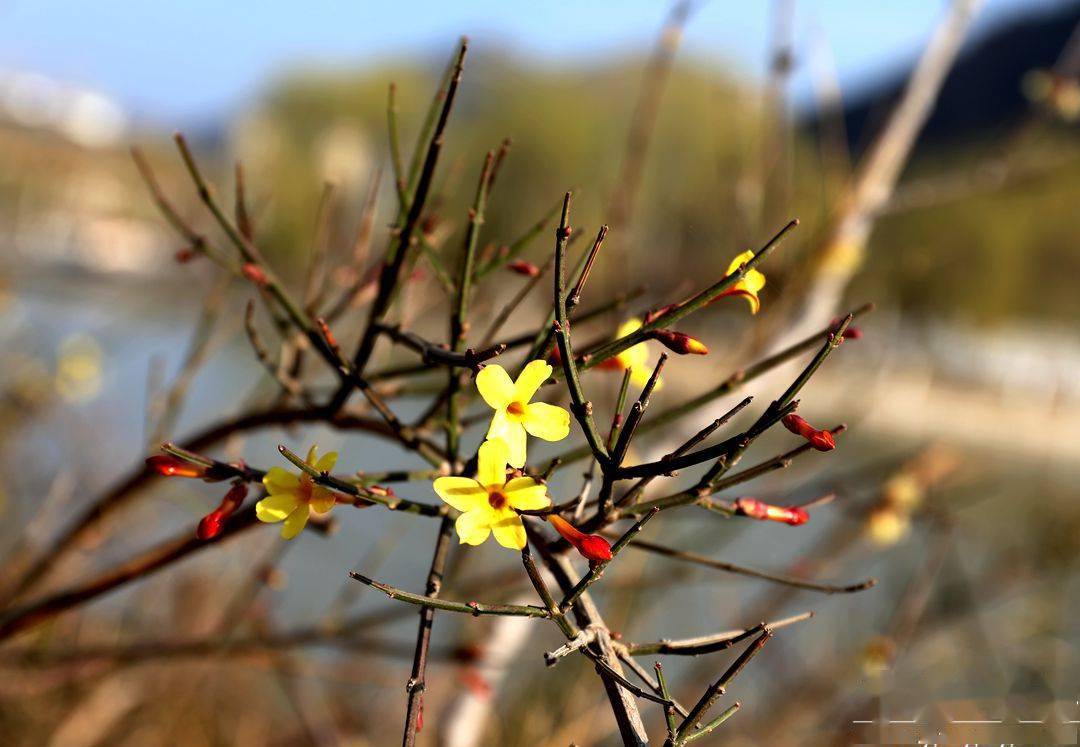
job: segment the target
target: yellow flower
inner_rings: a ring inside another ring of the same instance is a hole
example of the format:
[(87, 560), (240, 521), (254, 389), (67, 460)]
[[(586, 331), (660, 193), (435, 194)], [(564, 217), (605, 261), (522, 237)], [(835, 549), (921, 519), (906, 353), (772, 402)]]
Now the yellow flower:
[(504, 547), (520, 550), (526, 546), (526, 533), (520, 517), (514, 509), (532, 510), (546, 508), (551, 504), (545, 486), (528, 477), (518, 477), (506, 482), (506, 469), (509, 447), (501, 440), (487, 440), (480, 448), (478, 458), (478, 474), (475, 480), (463, 477), (440, 477), (434, 481), (433, 488), (442, 500), (463, 513), (457, 518), (455, 527), (461, 544), (481, 545), (492, 532), (497, 542)]
[(910, 530), (911, 522), (908, 514), (893, 507), (884, 506), (873, 509), (870, 514), (867, 521), (866, 531), (872, 542), (883, 547), (893, 546), (906, 537)]
[(526, 365), (515, 383), (499, 364), (488, 365), (480, 371), (476, 378), (476, 386), (486, 403), (496, 411), (486, 435), (487, 439), (499, 439), (505, 442), (508, 449), (507, 462), (517, 468), (524, 467), (526, 459), (526, 434), (549, 441), (560, 441), (569, 434), (570, 415), (568, 411), (560, 407), (540, 402), (530, 403), (531, 399), (541, 385), (551, 376), (552, 367), (544, 361), (536, 360)]
[[(758, 293), (766, 284), (765, 275), (752, 267), (733, 287), (722, 293), (720, 297), (737, 295), (746, 298), (753, 314), (757, 313), (760, 307)], [(735, 257), (729, 265), (726, 275), (730, 275), (736, 272), (755, 256), (753, 251), (746, 251)]]
[[(296, 475), (280, 467), (272, 467), (264, 477), (262, 482), (269, 495), (256, 504), (256, 513), (259, 520), (268, 523), (284, 522), (280, 536), (286, 539), (291, 539), (300, 533), (307, 523), (310, 509), (321, 514), (332, 510), (336, 500), (333, 492), (315, 483), (311, 476), (305, 473)], [(313, 445), (308, 452), (305, 462), (321, 472), (329, 472), (334, 466), (339, 455), (334, 451), (318, 458), (317, 446)]]
[[(651, 376), (654, 366), (649, 364), (649, 350), (643, 341), (619, 353), (613, 358), (600, 364), (599, 368), (612, 368), (620, 370), (631, 370), (631, 382), (639, 388), (644, 388)], [(638, 330), (643, 324), (642, 319), (632, 318), (621, 324), (616, 333), (616, 339), (624, 337)], [(662, 385), (662, 380), (658, 379), (654, 391), (658, 391)]]

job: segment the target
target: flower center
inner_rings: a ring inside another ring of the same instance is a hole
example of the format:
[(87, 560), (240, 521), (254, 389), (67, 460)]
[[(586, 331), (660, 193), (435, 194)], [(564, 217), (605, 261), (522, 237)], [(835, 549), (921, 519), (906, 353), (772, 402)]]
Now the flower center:
[(519, 401), (514, 401), (508, 404), (506, 409), (509, 414), (520, 417), (525, 414), (525, 405)]
[(490, 490), (488, 501), (491, 508), (499, 510), (505, 507), (508, 501), (505, 495), (498, 490)]

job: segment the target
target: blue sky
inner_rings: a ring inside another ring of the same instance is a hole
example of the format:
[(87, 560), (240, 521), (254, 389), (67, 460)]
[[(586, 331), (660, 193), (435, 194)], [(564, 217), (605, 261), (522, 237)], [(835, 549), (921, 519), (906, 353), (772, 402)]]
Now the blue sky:
[[(445, 55), (455, 37), (466, 32), (479, 45), (501, 46), (524, 56), (562, 64), (650, 45), (669, 5), (661, 0), (539, 0), (531, 3), (508, 0), (379, 1), (363, 0), (307, 0), (292, 2), (240, 0), (98, 0), (91, 2), (44, 0), (0, 0), (0, 68), (39, 72), (59, 79), (102, 89), (138, 115), (174, 125), (224, 115), (251, 97), (277, 72), (294, 64), (311, 62), (370, 64), (385, 56)], [(914, 55), (943, 9), (947, 0), (796, 0), (795, 33), (802, 46), (829, 47), (845, 89), (865, 83)], [(746, 74), (760, 75), (768, 42), (770, 1), (711, 0), (705, 3), (689, 25), (685, 49), (737, 63)], [(1015, 12), (1062, 4), (1066, 0), (987, 0), (980, 27)], [(805, 74), (795, 81), (797, 94), (808, 90)]]

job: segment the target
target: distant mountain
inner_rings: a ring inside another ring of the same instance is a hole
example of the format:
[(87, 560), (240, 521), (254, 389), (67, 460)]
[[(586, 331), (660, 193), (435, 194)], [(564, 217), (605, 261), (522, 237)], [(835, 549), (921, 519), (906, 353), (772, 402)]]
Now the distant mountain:
[[(1053, 66), (1080, 20), (1080, 2), (1069, 2), (1043, 12), (1009, 18), (969, 42), (945, 82), (935, 109), (920, 137), (920, 145), (942, 145), (991, 137), (1017, 122), (1030, 108), (1021, 89), (1022, 76), (1034, 69), (1047, 69)], [(845, 108), (844, 117), (849, 143), (856, 153), (869, 144), (902, 92), (909, 73), (909, 69), (890, 78), (875, 89), (852, 100)]]

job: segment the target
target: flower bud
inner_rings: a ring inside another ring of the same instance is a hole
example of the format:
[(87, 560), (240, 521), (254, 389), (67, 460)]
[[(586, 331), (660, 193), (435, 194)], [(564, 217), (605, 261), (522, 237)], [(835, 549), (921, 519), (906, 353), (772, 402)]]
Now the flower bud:
[(146, 465), (162, 476), (173, 477), (202, 478), (206, 477), (209, 471), (207, 467), (190, 462), (168, 455), (157, 455), (149, 457), (145, 461)]
[(706, 355), (708, 351), (707, 347), (700, 341), (688, 335), (670, 330), (655, 330), (650, 333), (650, 337), (660, 342), (671, 351), (681, 355), (691, 354), (698, 355)]
[(593, 563), (606, 562), (612, 559), (611, 547), (607, 540), (596, 534), (585, 534), (568, 522), (555, 514), (551, 514), (547, 518), (559, 534), (568, 542), (584, 557)]
[(506, 268), (511, 271), (527, 277), (533, 278), (538, 277), (541, 273), (540, 268), (533, 263), (523, 260), (516, 260), (507, 264)]
[(175, 261), (179, 264), (185, 264), (197, 258), (198, 254), (193, 248), (189, 247), (178, 250), (174, 255)]
[(201, 540), (208, 540), (217, 536), (221, 531), (223, 527), (223, 518), (216, 510), (200, 519), (196, 532), (197, 538)]
[(813, 448), (819, 451), (829, 451), (835, 449), (835, 440), (831, 431), (815, 429), (801, 416), (793, 413), (785, 416), (782, 420), (784, 427), (791, 432), (804, 438), (810, 443)]
[(797, 507), (783, 507), (769, 504), (754, 498), (744, 497), (735, 500), (736, 513), (758, 520), (782, 522), (794, 526), (806, 523), (809, 519), (809, 514), (805, 509)]
[(251, 282), (261, 287), (267, 286), (269, 281), (264, 271), (256, 264), (251, 262), (242, 264), (242, 273)]
[(224, 522), (241, 506), (248, 493), (247, 483), (238, 482), (233, 484), (216, 509), (205, 516), (199, 523), (196, 534), (199, 539), (206, 540), (216, 537), (222, 530)]

